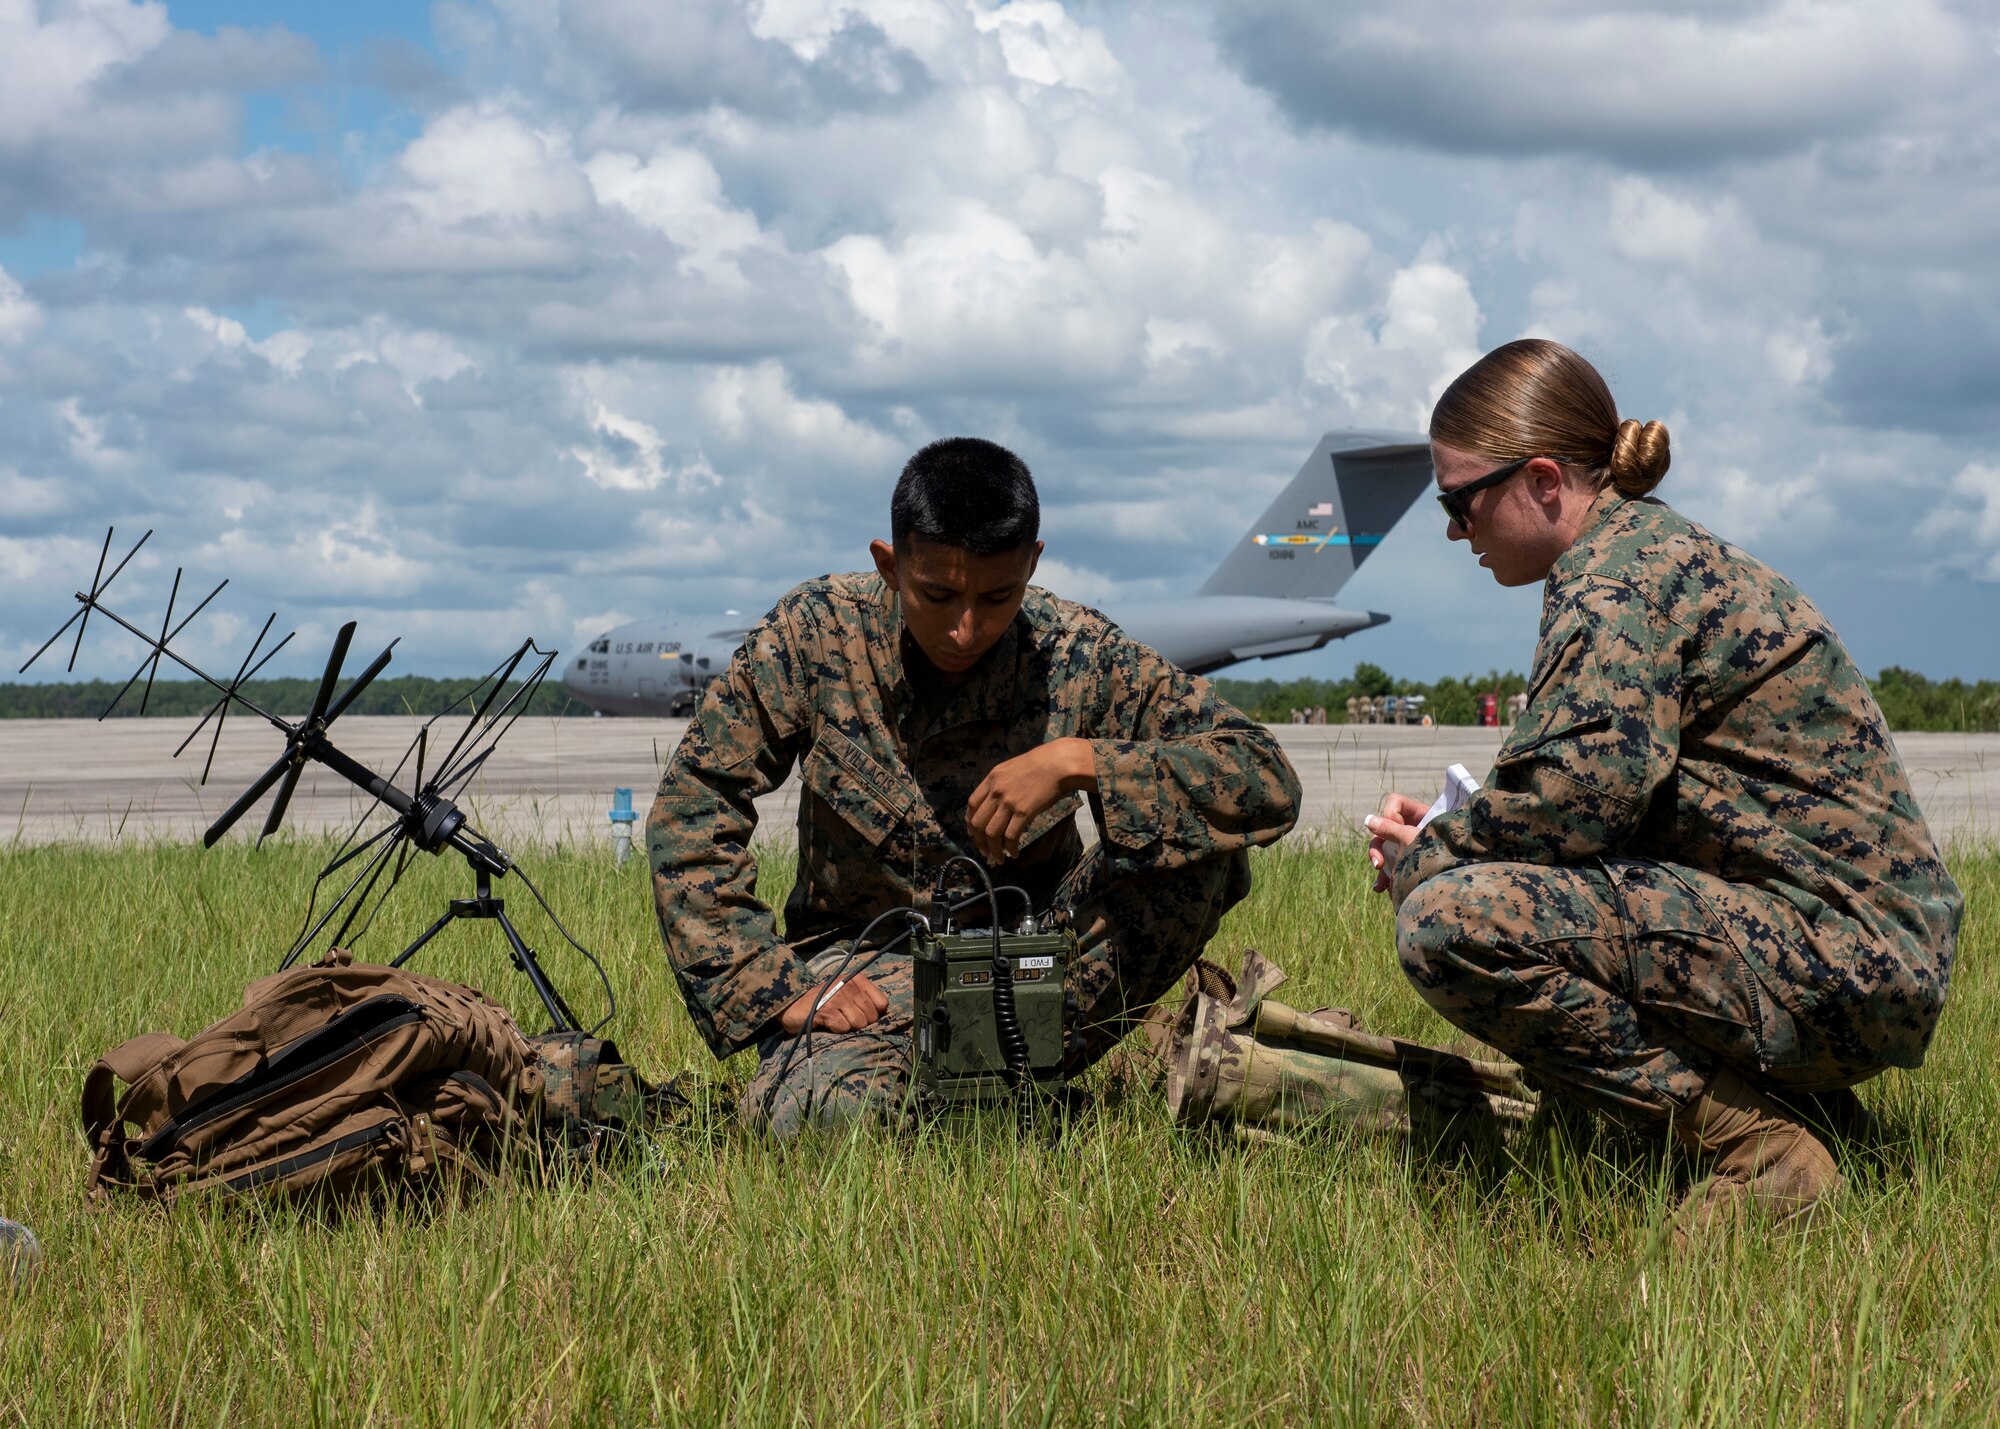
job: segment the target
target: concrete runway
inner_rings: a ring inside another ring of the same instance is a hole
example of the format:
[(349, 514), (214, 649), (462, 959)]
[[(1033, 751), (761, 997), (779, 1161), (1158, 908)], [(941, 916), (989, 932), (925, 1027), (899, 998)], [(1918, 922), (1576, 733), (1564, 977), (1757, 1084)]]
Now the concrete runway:
[[(179, 720), (48, 721), (0, 719), (0, 838), (22, 843), (196, 838), (276, 756), (283, 745), (268, 725), (232, 717), (206, 788), (198, 785), (207, 732), (176, 760), (172, 754), (190, 726)], [(520, 720), (460, 800), (480, 828), (506, 845), (527, 845), (582, 838), (609, 842), (608, 809), (613, 786), (630, 786), (642, 821), (664, 761), (679, 739), (685, 720), (609, 719)], [(1458, 761), (1483, 778), (1502, 731), (1466, 727), (1282, 726), (1273, 727), (1300, 775), (1306, 796), (1300, 830), (1352, 829), (1392, 789), (1427, 798), (1436, 794), (1446, 765)], [(1917, 734), (1897, 738), (1918, 799), (1942, 842), (2000, 837), (2000, 735)], [(352, 786), (315, 764), (306, 768), (284, 826), (302, 832), (350, 828), (368, 803)], [(351, 716), (335, 725), (336, 745), (382, 773), (393, 767), (415, 737), (419, 719)], [(788, 831), (797, 809), (795, 781), (759, 803), (763, 834)], [(254, 838), (262, 825), (269, 795), (230, 835)], [(438, 732), (454, 738), (462, 720), (433, 730), (432, 761), (439, 753)]]

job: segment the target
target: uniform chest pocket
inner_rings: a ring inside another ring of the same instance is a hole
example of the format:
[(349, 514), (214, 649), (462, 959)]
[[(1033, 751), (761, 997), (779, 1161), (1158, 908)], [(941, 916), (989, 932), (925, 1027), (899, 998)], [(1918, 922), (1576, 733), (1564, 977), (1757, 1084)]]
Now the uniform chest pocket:
[(906, 822), (919, 801), (916, 786), (906, 773), (886, 767), (836, 728), (822, 728), (800, 772), (806, 790), (820, 805), (872, 847), (878, 846), (899, 826)]

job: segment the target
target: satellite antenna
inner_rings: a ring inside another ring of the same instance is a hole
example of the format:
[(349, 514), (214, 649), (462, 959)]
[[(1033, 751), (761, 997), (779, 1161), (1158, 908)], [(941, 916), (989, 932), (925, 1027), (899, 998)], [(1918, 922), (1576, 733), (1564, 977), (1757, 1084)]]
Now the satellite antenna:
[[(515, 966), (527, 977), (557, 1031), (580, 1030), (580, 1023), (492, 892), (492, 880), (514, 874), (529, 891), (567, 942), (595, 966), (610, 1008), (593, 1033), (615, 1014), (615, 997), (599, 960), (571, 936), (541, 894), (506, 851), (478, 831), (454, 800), (531, 701), (557, 656), (529, 639), (425, 724), (386, 778), (332, 744), (328, 730), (390, 663), (394, 640), (345, 689), (335, 694), (357, 624), (349, 621), (338, 630), (308, 715), (291, 721), (255, 703), (241, 688), (297, 635), (290, 633), (258, 656), (277, 616), (268, 616), (233, 678), (224, 681), (191, 662), (170, 644), (229, 583), (224, 579), (175, 625), (173, 616), (184, 571), (178, 568), (157, 637), (104, 604), (104, 592), (154, 533), (148, 530), (105, 576), (114, 529), (108, 529), (90, 589), (74, 593), (80, 608), (19, 668), (24, 673), (73, 626), (77, 628), (67, 669), (72, 671), (91, 615), (97, 613), (144, 642), (148, 653), (98, 718), (110, 716), (142, 674), (147, 676), (139, 711), (143, 714), (163, 658), (208, 684), (218, 696), (174, 753), (178, 757), (213, 719), (214, 728), (200, 783), (206, 784), (224, 723), (233, 707), (264, 720), (285, 736), (285, 751), (204, 831), (203, 846), (212, 847), (276, 785), (258, 842), (278, 831), (308, 761), (330, 769), (369, 795), (369, 804), (315, 881), (301, 931), (279, 965), (288, 968), (339, 918), (327, 944), (334, 947), (365, 932), (407, 868), (413, 849), (437, 856), (451, 851), (465, 858), (474, 878), (474, 897), (450, 900), (444, 913), (389, 963), (400, 967), (456, 919), (492, 920), (500, 926)], [(431, 761), (432, 729), (463, 714), (464, 720), (442, 757)], [(358, 868), (315, 921), (320, 889), (329, 879), (359, 863)], [(361, 831), (384, 810), (388, 819), (364, 839)], [(415, 766), (407, 788), (397, 783), (414, 755)]]

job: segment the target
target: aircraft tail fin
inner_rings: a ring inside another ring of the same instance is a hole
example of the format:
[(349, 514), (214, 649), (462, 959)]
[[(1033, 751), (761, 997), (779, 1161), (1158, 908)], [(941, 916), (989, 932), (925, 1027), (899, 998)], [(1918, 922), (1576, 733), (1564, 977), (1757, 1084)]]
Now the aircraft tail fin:
[(1197, 592), (1200, 596), (1241, 595), (1287, 599), (1330, 601), (1416, 499), (1430, 489), (1433, 479), (1427, 438), (1414, 434), (1348, 430), (1327, 433), (1291, 482)]

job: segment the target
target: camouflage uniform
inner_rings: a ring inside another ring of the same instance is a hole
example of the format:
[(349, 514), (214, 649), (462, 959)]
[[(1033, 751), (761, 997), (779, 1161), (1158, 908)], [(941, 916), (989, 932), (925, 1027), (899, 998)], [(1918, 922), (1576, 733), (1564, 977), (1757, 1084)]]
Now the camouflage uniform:
[[(954, 685), (938, 679), (907, 642), (896, 598), (871, 574), (828, 577), (796, 587), (755, 629), (706, 697), (666, 770), (647, 827), (657, 907), (669, 960), (696, 1025), (718, 1058), (756, 1043), (763, 1059), (745, 1109), (785, 1133), (806, 1120), (835, 1121), (900, 1099), (910, 1066), (911, 969), (902, 948), (884, 953), (865, 970), (891, 1002), (878, 1024), (844, 1036), (815, 1031), (809, 1050), (792, 1049), (773, 1021), (786, 1005), (831, 974), (870, 919), (931, 893), (948, 858), (976, 853), (964, 818), (969, 797), (993, 766), (1064, 736), (1093, 741), (1098, 792), (1089, 801), (1102, 841), (1085, 858), (1073, 819), (1081, 796), (1069, 795), (1031, 822), (996, 881), (1022, 887), (1038, 909), (1070, 905), (1082, 948), (1069, 980), (1072, 1068), (1093, 1062), (1181, 975), (1250, 884), (1245, 849), (1278, 839), (1296, 820), (1300, 786), (1269, 732), (1220, 701), (1207, 681), (1187, 675), (1092, 611), (1033, 588), (1002, 639), (973, 672)], [(801, 760), (797, 881), (785, 906), (785, 934), (755, 894), (752, 799), (776, 788)], [(949, 890), (963, 896), (973, 888), (961, 867)]]
[(1510, 1054), (1542, 1079), (1646, 1120), (1688, 1103), (1722, 1063), (1766, 1087), (1807, 1091), (1849, 1086), (1889, 1066), (1919, 1066), (1944, 1001), (1962, 907), (1868, 687), (1821, 614), (1785, 579), (1660, 503), (1605, 493), (1548, 578), (1528, 709), (1499, 750), (1487, 787), (1462, 809), (1433, 820), (1397, 861), (1393, 886), (1403, 967), (1424, 998), (1456, 1025)]

